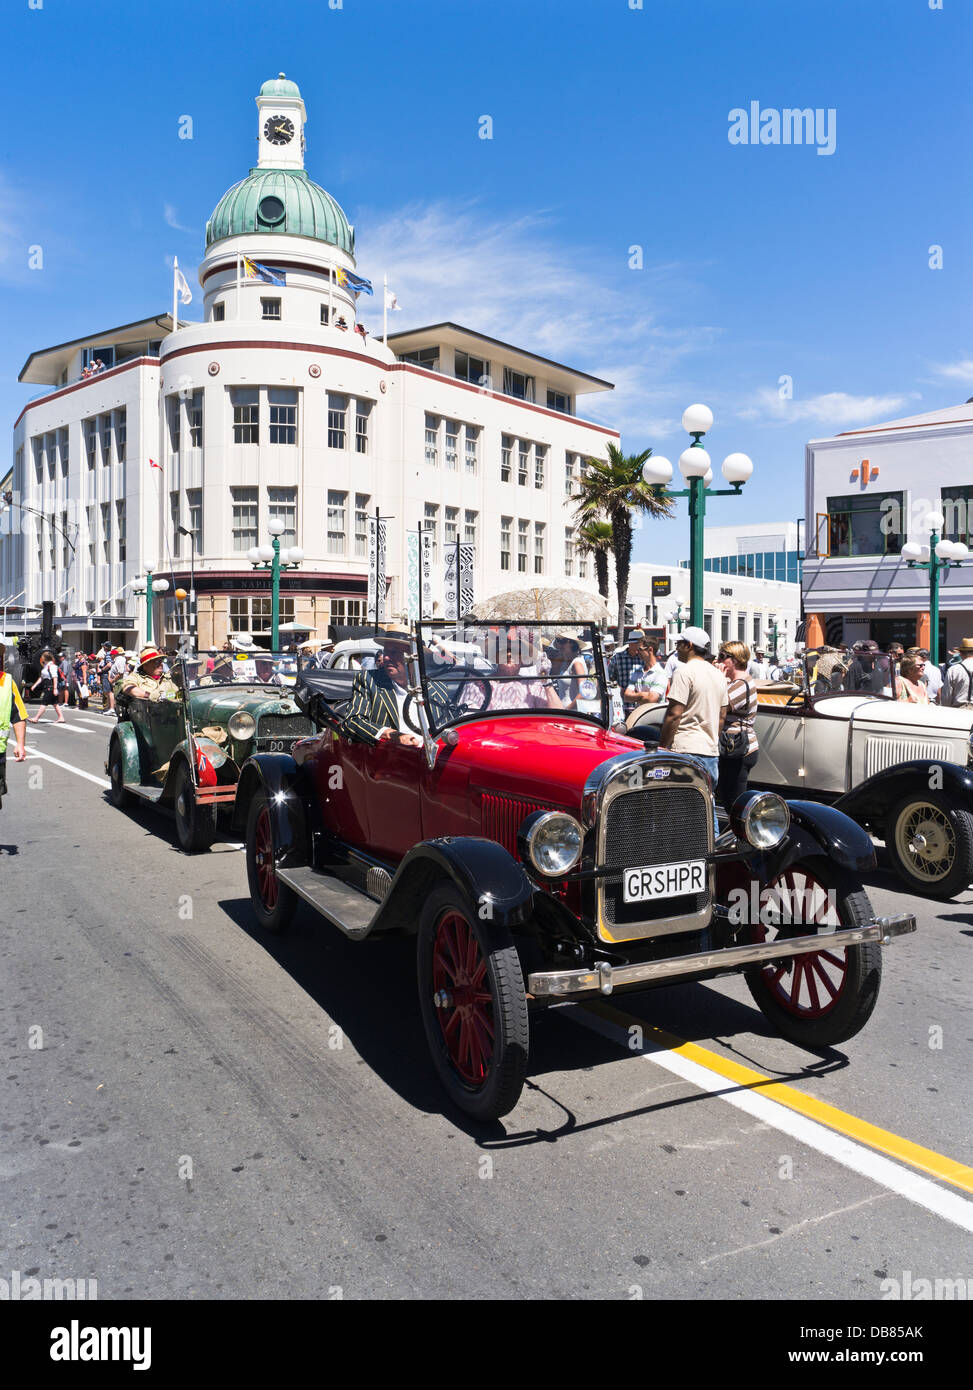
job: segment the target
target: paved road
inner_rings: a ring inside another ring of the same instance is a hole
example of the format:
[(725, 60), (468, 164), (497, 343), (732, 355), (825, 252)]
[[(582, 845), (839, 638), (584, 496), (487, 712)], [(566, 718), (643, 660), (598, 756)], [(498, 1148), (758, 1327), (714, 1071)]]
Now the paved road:
[[(69, 710), (67, 724), (29, 727), (30, 762), (10, 767), (11, 796), (0, 813), (0, 1034), (4, 1050), (0, 1159), (3, 1198), (1, 1272), (97, 1279), (99, 1297), (385, 1297), (851, 1299), (881, 1297), (883, 1279), (973, 1277), (970, 1109), (972, 894), (945, 906), (910, 900), (880, 871), (869, 886), (876, 911), (918, 910), (921, 931), (886, 950), (883, 995), (866, 1031), (822, 1058), (772, 1036), (739, 978), (552, 1010), (534, 1021), (530, 1081), (521, 1104), (504, 1122), (483, 1130), (447, 1113), (427, 1059), (415, 993), (411, 941), (349, 942), (303, 909), (284, 938), (262, 937), (250, 921), (243, 856), (230, 841), (191, 859), (179, 852), (171, 823), (149, 810), (120, 814), (104, 797), (108, 718)], [(749, 1073), (784, 1084), (775, 1092)]]

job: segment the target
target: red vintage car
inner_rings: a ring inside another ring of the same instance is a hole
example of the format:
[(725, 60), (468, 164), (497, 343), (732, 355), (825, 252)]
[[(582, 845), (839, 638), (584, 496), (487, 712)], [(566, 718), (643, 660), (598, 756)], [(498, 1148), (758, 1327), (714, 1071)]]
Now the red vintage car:
[[(257, 754), (243, 766), (237, 805), (247, 806), (246, 859), (253, 912), (263, 929), (280, 932), (302, 900), (352, 939), (393, 931), (416, 934), (420, 1007), (434, 1066), (452, 1102), (479, 1120), (496, 1119), (516, 1106), (527, 1073), (531, 1013), (549, 1003), (743, 971), (758, 1007), (786, 1038), (811, 1049), (834, 1046), (861, 1030), (876, 1004), (881, 974), (881, 945), (916, 927), (913, 915), (875, 919), (859, 875), (875, 863), (872, 842), (858, 825), (830, 807), (763, 792), (741, 796), (725, 829), (715, 830), (713, 787), (704, 767), (689, 756), (655, 751), (612, 727), (611, 696), (596, 629), (574, 629), (579, 648), (589, 653), (589, 674), (562, 664), (550, 624), (445, 625), (417, 623), (406, 696), (396, 691), (404, 723), (418, 733), (414, 743), (375, 738), (322, 673), (302, 671), (295, 694), (320, 731), (285, 754)], [(371, 699), (377, 682), (397, 696), (382, 669), (355, 678)]]

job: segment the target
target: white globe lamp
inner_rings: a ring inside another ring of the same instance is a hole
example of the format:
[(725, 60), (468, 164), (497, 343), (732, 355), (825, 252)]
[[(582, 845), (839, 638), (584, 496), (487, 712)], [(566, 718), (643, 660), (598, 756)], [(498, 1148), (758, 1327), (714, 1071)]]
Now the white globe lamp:
[(957, 558), (953, 542), (946, 540), (940, 540), (937, 544), (935, 550), (938, 559), (951, 560)]
[(161, 579), (153, 580), (153, 593), (163, 593), (167, 592), (170, 586), (168, 580), (163, 578)]
[(743, 483), (749, 479), (753, 472), (753, 462), (745, 453), (736, 452), (727, 456), (722, 465), (722, 472), (725, 479), (732, 484)]
[(901, 558), (907, 561), (917, 561), (921, 558), (922, 546), (914, 542), (908, 542), (901, 548)]
[(688, 434), (703, 434), (709, 431), (713, 423), (713, 413), (707, 406), (698, 403), (688, 406), (682, 416), (682, 427)]
[(257, 564), (260, 560), (260, 549), (256, 545), (247, 550), (247, 557), (251, 564)]
[(266, 563), (272, 562), (274, 558), (274, 551), (272, 545), (262, 545), (257, 548), (259, 560)]
[(673, 466), (670, 460), (662, 456), (652, 456), (642, 465), (642, 479), (648, 485), (665, 485), (672, 481), (673, 474)]
[(707, 472), (711, 470), (711, 460), (707, 451), (703, 447), (692, 446), (681, 453), (678, 461), (679, 467), (685, 479), (689, 480), (695, 477), (705, 478)]
[(961, 561), (967, 559), (970, 553), (968, 545), (961, 541), (953, 542), (954, 560)]
[(925, 528), (931, 531), (941, 531), (945, 523), (945, 519), (942, 512), (934, 511), (927, 514), (925, 518)]
[(268, 523), (267, 530), (273, 536), (277, 536), (282, 535), (286, 528), (285, 523), (278, 518), (272, 518)]
[(290, 548), (288, 552), (288, 563), (295, 564), (300, 564), (304, 558), (304, 549), (298, 546)]

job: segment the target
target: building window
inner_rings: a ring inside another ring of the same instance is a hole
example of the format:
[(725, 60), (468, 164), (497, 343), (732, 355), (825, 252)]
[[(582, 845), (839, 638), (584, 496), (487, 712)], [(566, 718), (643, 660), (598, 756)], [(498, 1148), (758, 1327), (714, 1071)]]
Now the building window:
[(101, 516), (102, 538), (103, 558), (106, 563), (111, 561), (111, 517), (110, 502), (100, 503)]
[(328, 393), (328, 435), (327, 442), (329, 448), (345, 449), (347, 398), (343, 395)]
[(424, 529), (432, 534), (431, 546), (431, 563), (438, 563), (439, 553), (439, 509), (438, 504), (424, 503)]
[(212, 317), (213, 321), (217, 322), (221, 322), (225, 320), (225, 305), (223, 301), (213, 304)]
[(547, 405), (549, 409), (562, 413), (571, 414), (571, 396), (567, 394), (549, 389), (547, 392)]
[(97, 538), (96, 515), (94, 506), (90, 505), (86, 507), (86, 517), (88, 540), (88, 556), (90, 565), (96, 564), (97, 558)]
[(466, 352), (455, 351), (455, 374), (457, 378), (477, 385), (484, 385), (489, 378), (489, 365), (485, 360), (470, 356)]
[(517, 566), (518, 572), (523, 573), (527, 572), (528, 565), (529, 521), (518, 519), (518, 543)]
[[(62, 545), (62, 557), (61, 561), (63, 570), (67, 570), (70, 564), (70, 546), (67, 529), (68, 525), (68, 515), (67, 511), (62, 511), (60, 521), (60, 525)], [(123, 551), (124, 546), (122, 541), (121, 546)], [(124, 508), (124, 503), (120, 505)]]
[(502, 436), (501, 447), (501, 482), (509, 482), (511, 474), (511, 459), (513, 444), (512, 438), (507, 436)]
[(55, 481), (57, 454), (57, 437), (56, 432), (51, 432), (46, 436), (45, 443), (45, 451), (48, 473), (48, 479), (52, 485)]
[(445, 423), (445, 439), (444, 458), (446, 470), (454, 471), (458, 470), (458, 439), (460, 427), (456, 421), (448, 420)]
[(193, 544), (196, 551), (200, 550), (202, 546), (202, 489), (188, 489), (186, 493), (188, 517), (188, 528), (193, 534)]
[(201, 390), (193, 392), (189, 407), (189, 422), (190, 446), (194, 449), (200, 449), (203, 445), (203, 392)]
[(723, 610), (720, 621), (721, 625), (720, 637), (721, 643), (730, 640), (730, 614)]
[[(270, 634), (272, 630), (272, 601), (270, 597), (255, 596), (250, 598), (244, 597), (231, 597), (229, 601), (229, 628), (231, 632), (265, 633)], [(285, 623), (294, 621), (294, 599), (281, 594), (279, 600), (279, 622)]]
[(565, 532), (564, 555), (564, 570), (565, 576), (569, 577), (573, 575), (574, 565), (574, 533), (572, 527), (566, 527)]
[(761, 615), (754, 612), (753, 619), (753, 642), (754, 648), (759, 647), (761, 642)]
[(546, 446), (535, 445), (535, 451), (534, 484), (536, 489), (543, 489), (545, 485), (545, 468), (547, 452)]
[(944, 525), (941, 538), (962, 542), (969, 545), (971, 532), (973, 528), (973, 486), (948, 486), (941, 489), (941, 507), (944, 517)]
[(259, 444), (259, 392), (254, 388), (231, 388), (231, 398), (233, 410), (233, 436), (235, 444)]
[(528, 481), (530, 460), (530, 452), (531, 446), (528, 441), (521, 440), (519, 443), (518, 458), (519, 456), (518, 471), (518, 484), (522, 486), (526, 486)]
[(500, 545), (500, 567), (502, 571), (509, 571), (511, 567), (511, 543), (512, 517), (501, 516)]
[(544, 547), (545, 523), (535, 522), (534, 527), (534, 574), (544, 574)]
[(44, 439), (42, 435), (31, 438), (31, 444), (33, 456), (35, 479), (35, 483), (38, 488), (43, 487), (44, 475)]
[(116, 511), (116, 520), (118, 555), (118, 562), (123, 565), (126, 560), (126, 509), (124, 500), (118, 500), (115, 505)]
[(584, 581), (587, 577), (587, 570), (588, 568), (586, 556), (578, 555), (578, 578)]
[(370, 501), (370, 496), (356, 493), (355, 502), (355, 556), (361, 558), (366, 558), (368, 554), (368, 509)]
[(474, 476), (477, 471), (477, 463), (479, 428), (468, 424), (465, 428), (465, 471), (468, 476)]
[[(66, 480), (69, 470), (69, 432), (67, 428), (63, 428), (58, 431), (58, 454), (61, 476)], [(124, 459), (124, 451), (120, 457)]]
[(170, 496), (170, 517), (172, 536), (172, 554), (174, 559), (180, 559), (182, 536), (178, 528), (181, 524), (180, 495), (179, 491), (171, 491)]
[(369, 452), (368, 444), (369, 440), (368, 432), (371, 408), (371, 402), (359, 401), (356, 404), (356, 453), (365, 454)]
[[(900, 552), (903, 541), (903, 492), (894, 492), (869, 496), (852, 495), (827, 498), (827, 507), (829, 522), (829, 555), (838, 557), (895, 555)], [(758, 577), (772, 578), (774, 574), (772, 553), (758, 558)], [(889, 517), (898, 519), (898, 524), (889, 527)]]
[(181, 432), (181, 401), (178, 395), (168, 397), (170, 451), (174, 456), (180, 452)]
[(329, 308), (327, 304), (322, 303), (320, 307), (320, 323), (326, 327), (329, 323)]
[(363, 617), (363, 605), (361, 600), (330, 599), (330, 623), (337, 625), (360, 625)]
[(534, 378), (516, 371), (505, 366), (503, 376), (503, 390), (504, 394), (523, 400), (533, 402), (534, 398)]
[(345, 555), (346, 547), (346, 515), (347, 493), (342, 491), (328, 490), (327, 541), (328, 554)]
[(458, 526), (459, 508), (446, 506), (444, 522), (444, 546), (447, 549), (458, 542)]
[(738, 613), (737, 622), (737, 642), (746, 643), (746, 617), (744, 613)]
[(297, 487), (268, 487), (268, 520), (282, 522), (285, 528), (279, 537), (282, 548), (297, 545)]
[(124, 407), (115, 411), (114, 416), (116, 460), (119, 463), (124, 463), (126, 459), (127, 437), (127, 412)]
[(281, 302), (280, 298), (261, 298), (261, 317), (265, 320), (281, 320)]
[(426, 413), (425, 418), (425, 462), (427, 466), (438, 467), (438, 437), (439, 421), (437, 417)]
[(83, 420), (83, 431), (88, 470), (94, 470), (96, 461), (96, 422), (94, 418)]
[(463, 543), (475, 547), (477, 539), (477, 525), (478, 513), (472, 510), (466, 509), (464, 515), (464, 528)]
[(101, 452), (101, 462), (104, 467), (110, 466), (111, 462), (112, 432), (112, 419), (110, 413), (99, 417)]
[(268, 392), (270, 419), (269, 431), (271, 444), (290, 445), (297, 445), (297, 422), (298, 394), (296, 389), (286, 388), (270, 388)]
[(426, 347), (403, 354), (401, 360), (418, 365), (428, 370), (439, 371), (439, 347)]
[(244, 553), (257, 544), (258, 538), (258, 488), (231, 488), (233, 552)]

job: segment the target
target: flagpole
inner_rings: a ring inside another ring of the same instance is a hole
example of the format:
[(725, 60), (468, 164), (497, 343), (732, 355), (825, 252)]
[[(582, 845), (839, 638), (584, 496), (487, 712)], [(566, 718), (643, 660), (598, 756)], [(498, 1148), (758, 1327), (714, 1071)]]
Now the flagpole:
[(236, 317), (239, 322), (241, 316), (241, 289), (242, 267), (242, 258), (238, 252), (237, 261), (236, 303)]
[(333, 296), (334, 274), (334, 261), (329, 264), (329, 315), (328, 313), (329, 326), (333, 326), (334, 319), (333, 316)]
[(383, 277), (383, 344), (387, 346), (387, 335), (388, 305), (387, 298), (388, 294), (387, 283), (387, 273)]
[(173, 273), (172, 317), (172, 331), (175, 332), (178, 326), (177, 309), (177, 291), (178, 269), (178, 258), (174, 256)]

